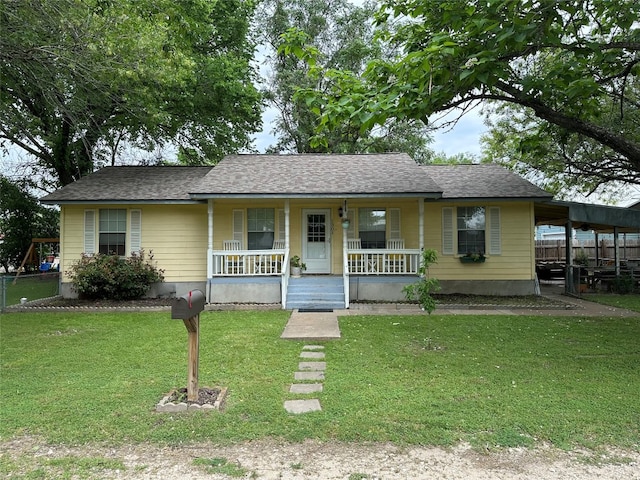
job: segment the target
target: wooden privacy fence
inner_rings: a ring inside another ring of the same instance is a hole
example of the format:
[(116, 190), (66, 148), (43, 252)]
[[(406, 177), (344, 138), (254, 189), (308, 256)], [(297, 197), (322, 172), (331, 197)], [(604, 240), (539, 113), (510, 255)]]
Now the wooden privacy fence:
[[(615, 256), (613, 239), (599, 239), (597, 247), (595, 240), (580, 240), (572, 239), (572, 258), (587, 256), (591, 261), (595, 261), (597, 248), (597, 258), (602, 261), (613, 260)], [(564, 262), (566, 258), (566, 247), (565, 240), (536, 240), (536, 262)], [(618, 244), (619, 255), (621, 260), (640, 260), (640, 239), (628, 239), (623, 235), (619, 237)]]

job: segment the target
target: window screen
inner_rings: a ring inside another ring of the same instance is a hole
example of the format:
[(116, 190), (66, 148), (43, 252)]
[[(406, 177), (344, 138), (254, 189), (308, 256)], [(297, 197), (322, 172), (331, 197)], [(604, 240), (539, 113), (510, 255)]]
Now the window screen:
[(457, 207), (458, 254), (478, 253), (485, 253), (485, 207)]
[(263, 208), (249, 208), (247, 214), (248, 250), (255, 250), (271, 249), (273, 245), (275, 228), (275, 210)]
[(99, 254), (126, 256), (126, 226), (127, 220), (126, 209), (99, 209)]
[(366, 208), (360, 208), (358, 211), (358, 232), (362, 244), (362, 248), (386, 248), (386, 212), (384, 209)]

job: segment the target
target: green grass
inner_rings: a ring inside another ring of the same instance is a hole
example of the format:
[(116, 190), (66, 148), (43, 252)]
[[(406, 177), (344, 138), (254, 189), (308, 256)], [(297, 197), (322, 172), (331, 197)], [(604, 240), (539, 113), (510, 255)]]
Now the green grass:
[(29, 480), (62, 480), (104, 478), (109, 477), (117, 472), (125, 471), (126, 467), (120, 460), (97, 457), (85, 457), (67, 456), (56, 458), (26, 456), (13, 460), (7, 455), (2, 455), (0, 459), (0, 472), (3, 478)]
[(235, 463), (230, 463), (226, 458), (214, 458), (210, 459), (204, 458), (195, 458), (193, 464), (198, 466), (203, 467), (206, 472), (210, 474), (223, 474), (232, 477), (244, 477), (247, 472), (247, 470)]
[(22, 275), (18, 277), (15, 286), (13, 283), (15, 276), (8, 276), (0, 280), (5, 282), (6, 294), (6, 305), (8, 306), (20, 304), (20, 298), (27, 298), (29, 301), (54, 296), (58, 294), (58, 280), (59, 276), (56, 272), (51, 274)]
[(498, 316), (352, 316), (340, 318), (343, 339), (326, 343), (327, 368), (324, 392), (319, 395), (323, 411), (297, 416), (286, 414), (282, 402), (296, 397), (288, 392), (303, 343), (278, 339), (289, 314), (283, 311), (239, 312), (205, 312), (201, 318), (200, 359), (200, 386), (228, 386), (229, 392), (225, 412), (156, 413), (153, 406), (172, 388), (186, 386), (187, 333), (181, 321), (169, 320), (169, 313), (14, 313), (1, 316), (0, 440), (22, 435), (37, 435), (52, 443), (123, 442), (193, 443), (208, 440), (220, 444), (269, 437), (293, 441), (307, 439), (354, 441), (390, 441), (405, 444), (452, 445), (464, 440), (481, 447), (526, 446), (549, 442), (562, 448), (612, 446), (640, 449), (640, 348), (640, 319)]
[(624, 295), (612, 294), (586, 294), (583, 298), (590, 301), (619, 308), (629, 309), (633, 311), (640, 312), (640, 294), (628, 294)]

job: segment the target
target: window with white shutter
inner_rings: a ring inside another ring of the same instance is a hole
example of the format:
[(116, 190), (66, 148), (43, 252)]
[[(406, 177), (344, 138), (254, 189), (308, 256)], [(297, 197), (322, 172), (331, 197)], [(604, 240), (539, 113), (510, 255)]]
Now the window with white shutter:
[(277, 239), (283, 241), (284, 243), (286, 234), (285, 231), (285, 213), (284, 209), (278, 209), (277, 213), (278, 223), (278, 235)]
[(243, 245), (244, 235), (244, 210), (233, 210), (233, 240), (240, 241), (240, 244)]
[(489, 207), (489, 254), (496, 255), (501, 254), (501, 230), (500, 207)]
[(139, 253), (142, 247), (141, 244), (141, 210), (137, 209), (130, 210), (130, 253)]
[(453, 208), (447, 207), (442, 209), (442, 255), (450, 255), (454, 254), (454, 239)]
[(389, 208), (387, 212), (388, 216), (389, 230), (389, 239), (398, 239), (402, 238), (401, 232), (400, 209), (398, 208)]
[(83, 253), (86, 255), (91, 255), (95, 254), (96, 248), (96, 210), (84, 210), (84, 242)]

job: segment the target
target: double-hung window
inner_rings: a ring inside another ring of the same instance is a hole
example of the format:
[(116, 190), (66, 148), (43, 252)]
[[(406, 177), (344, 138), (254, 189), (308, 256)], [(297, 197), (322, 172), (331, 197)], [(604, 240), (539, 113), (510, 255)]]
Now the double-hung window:
[(99, 221), (98, 252), (102, 254), (125, 256), (126, 248), (126, 243), (127, 209), (99, 209)]
[(485, 246), (485, 227), (486, 223), (484, 207), (475, 206), (471, 207), (457, 207), (457, 225), (458, 239), (457, 254), (463, 254), (486, 253)]
[(387, 217), (385, 209), (371, 208), (358, 208), (358, 233), (361, 240), (362, 248), (386, 248), (386, 229)]
[(84, 210), (84, 254), (91, 255), (97, 253), (109, 255), (125, 256), (133, 252), (139, 252), (141, 248), (141, 210), (135, 209), (100, 209), (96, 210)]
[(464, 207), (443, 207), (442, 212), (442, 254), (447, 255), (457, 254), (461, 255), (483, 253), (481, 254), (501, 255), (501, 230), (500, 207), (466, 206)]
[(275, 233), (275, 210), (272, 208), (249, 208), (247, 211), (247, 237), (249, 250), (260, 250), (271, 249), (273, 245)]

